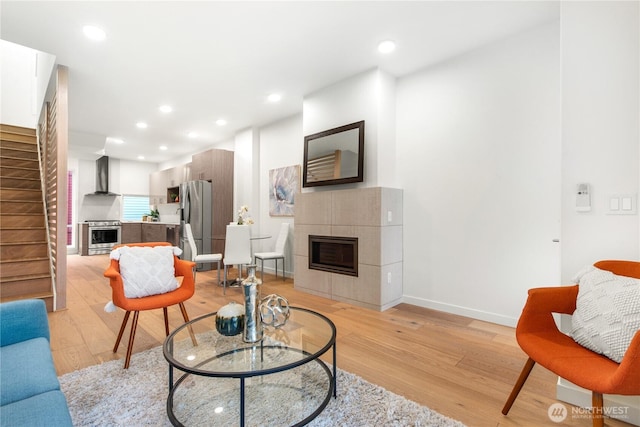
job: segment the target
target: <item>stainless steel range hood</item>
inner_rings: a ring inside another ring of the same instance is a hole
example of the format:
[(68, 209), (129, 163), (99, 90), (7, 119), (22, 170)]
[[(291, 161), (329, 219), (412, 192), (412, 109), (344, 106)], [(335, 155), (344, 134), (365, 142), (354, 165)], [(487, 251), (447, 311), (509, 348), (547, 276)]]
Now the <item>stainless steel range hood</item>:
[(87, 196), (119, 196), (119, 194), (113, 193), (109, 191), (109, 156), (102, 156), (96, 160), (96, 177), (95, 192), (87, 194)]

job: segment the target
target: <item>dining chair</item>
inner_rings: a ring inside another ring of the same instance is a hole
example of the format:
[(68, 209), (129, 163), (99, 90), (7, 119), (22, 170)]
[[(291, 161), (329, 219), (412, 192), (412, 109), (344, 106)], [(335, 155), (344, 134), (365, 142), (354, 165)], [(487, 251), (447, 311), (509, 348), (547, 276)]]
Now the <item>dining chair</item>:
[(261, 280), (263, 280), (264, 266), (264, 260), (275, 260), (275, 267), (276, 279), (278, 272), (278, 260), (282, 258), (282, 274), (283, 282), (285, 279), (285, 249), (286, 249), (289, 232), (289, 228), (290, 224), (285, 222), (281, 224), (279, 234), (276, 243), (275, 248), (273, 252), (258, 252), (254, 254), (254, 264), (257, 264), (257, 260), (261, 260)]
[[(184, 302), (193, 296), (195, 290), (193, 272), (196, 263), (180, 259), (172, 252), (167, 253), (162, 250), (156, 251), (150, 256), (127, 256), (123, 253), (118, 256), (113, 253), (121, 248), (129, 248), (138, 253), (138, 249), (166, 247), (171, 250), (171, 244), (167, 242), (147, 242), (145, 243), (133, 243), (115, 246), (112, 252), (109, 266), (103, 275), (109, 279), (112, 290), (112, 301), (114, 305), (126, 311), (113, 350), (116, 354), (131, 312), (134, 312), (124, 366), (124, 370), (129, 368), (137, 325), (140, 311), (162, 308), (164, 317), (165, 333), (169, 336), (169, 328), (167, 306), (178, 304), (185, 323), (189, 321)], [(152, 286), (157, 286), (160, 281), (164, 289), (155, 293), (148, 290)], [(165, 284), (172, 278), (176, 287), (167, 291)], [(193, 343), (197, 345), (193, 331), (189, 329)], [(182, 282), (177, 284), (177, 277), (182, 277)], [(133, 296), (132, 289), (136, 290)]]
[(238, 225), (230, 224), (226, 226), (225, 249), (223, 261), (224, 267), (223, 294), (226, 294), (226, 289), (228, 282), (228, 265), (238, 265), (238, 278), (235, 280), (241, 280), (242, 276), (242, 265), (249, 264), (252, 262), (250, 238), (250, 230), (248, 225)]
[[(189, 223), (185, 223), (185, 232), (191, 252), (191, 261), (198, 263), (217, 263), (217, 283), (220, 284), (220, 264), (222, 260), (222, 254), (218, 253), (212, 254), (198, 254), (197, 248), (191, 227)], [(196, 279), (196, 272), (194, 269), (194, 282)]]

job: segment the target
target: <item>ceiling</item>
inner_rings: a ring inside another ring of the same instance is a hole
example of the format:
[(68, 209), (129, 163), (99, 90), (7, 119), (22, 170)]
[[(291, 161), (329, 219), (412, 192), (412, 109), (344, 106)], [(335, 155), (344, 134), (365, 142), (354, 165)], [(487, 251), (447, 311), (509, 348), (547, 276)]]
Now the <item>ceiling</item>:
[[(377, 67), (398, 78), (509, 35), (558, 19), (558, 2), (514, 1), (410, 1), (322, 1), (254, 2), (232, 1), (161, 1), (65, 2), (1, 1), (0, 5), (0, 39), (56, 55), (58, 63), (69, 67), (69, 125), (71, 150), (80, 156), (97, 157), (96, 151), (103, 149), (111, 157), (135, 160), (141, 155), (148, 161), (159, 163), (200, 151), (229, 140), (240, 130), (273, 122), (301, 112), (304, 96), (340, 80)], [(99, 26), (106, 32), (106, 40), (99, 42), (90, 41), (83, 35), (82, 27), (88, 24)], [(395, 40), (398, 49), (384, 56), (376, 51), (377, 43), (387, 39)], [(283, 94), (279, 103), (267, 103), (266, 96), (274, 92)], [(169, 103), (175, 111), (168, 114), (159, 113), (158, 106)], [(123, 145), (106, 142), (108, 137), (122, 139)], [(148, 123), (146, 130), (135, 127), (140, 120)], [(218, 118), (227, 120), (226, 126), (215, 125)], [(196, 132), (198, 137), (189, 137), (188, 132)]]

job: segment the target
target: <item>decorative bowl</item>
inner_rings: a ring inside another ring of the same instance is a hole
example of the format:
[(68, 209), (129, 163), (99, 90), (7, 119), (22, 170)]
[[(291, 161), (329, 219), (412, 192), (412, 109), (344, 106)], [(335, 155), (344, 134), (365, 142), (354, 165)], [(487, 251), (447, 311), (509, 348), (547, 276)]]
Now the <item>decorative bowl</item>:
[(244, 330), (245, 314), (244, 306), (233, 301), (228, 304), (220, 308), (217, 313), (215, 323), (216, 321), (216, 330), (221, 334), (227, 336), (232, 336), (240, 334)]

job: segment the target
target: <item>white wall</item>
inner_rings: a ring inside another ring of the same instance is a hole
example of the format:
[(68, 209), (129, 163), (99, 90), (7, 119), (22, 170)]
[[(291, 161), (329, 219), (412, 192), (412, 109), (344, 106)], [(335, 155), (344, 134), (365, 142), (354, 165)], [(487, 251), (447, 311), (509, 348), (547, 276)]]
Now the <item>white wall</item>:
[[(570, 279), (580, 268), (601, 259), (640, 259), (639, 215), (607, 215), (608, 194), (638, 194), (640, 171), (640, 2), (563, 2), (561, 11), (562, 29), (562, 83), (563, 145), (562, 272), (563, 282), (570, 283)], [(640, 407), (637, 397), (606, 396), (605, 405), (627, 407), (624, 421), (640, 425)], [(558, 384), (558, 398), (576, 405), (591, 406), (590, 393), (578, 389), (562, 379)], [(578, 213), (575, 209), (575, 186), (582, 182), (590, 183), (592, 190), (592, 211), (587, 213)], [(570, 319), (565, 318), (562, 325), (565, 330), (570, 330)]]
[[(244, 205), (248, 206), (249, 210), (249, 216), (255, 220), (261, 210), (259, 193), (260, 171), (260, 149), (259, 132), (255, 127), (238, 132), (235, 137), (234, 148), (234, 220), (237, 220), (237, 213), (240, 207)], [(259, 232), (260, 223), (256, 221), (256, 225), (252, 230)]]
[(560, 196), (560, 99), (559, 26), (557, 22), (503, 40), (397, 81), (397, 176), (404, 194), (404, 301), (410, 303), (509, 325), (515, 325), (525, 301), (528, 288), (556, 284), (559, 278), (559, 247), (552, 240), (559, 237)]
[(0, 40), (0, 84), (0, 123), (30, 128), (36, 128), (41, 108), (55, 62), (55, 56), (3, 40)]
[[(305, 96), (303, 102), (303, 135), (309, 135), (333, 128), (362, 120), (365, 122), (364, 182), (354, 184), (347, 184), (337, 187), (316, 187), (302, 191), (334, 190), (344, 188), (383, 186), (393, 186), (395, 182), (395, 149), (395, 113), (395, 79), (387, 73), (378, 69), (373, 69), (349, 78)], [(382, 155), (387, 156), (383, 160)], [(380, 169), (385, 170), (381, 174)]]
[[(302, 115), (299, 114), (266, 126), (260, 129), (260, 170), (259, 174), (260, 180), (259, 192), (260, 204), (260, 213), (257, 219), (260, 226), (261, 233), (271, 235), (271, 239), (260, 242), (261, 251), (273, 251), (281, 223), (286, 222), (290, 224), (290, 234), (285, 255), (285, 274), (291, 276), (294, 268), (293, 255), (293, 236), (294, 230), (293, 217), (269, 216), (269, 192), (270, 188), (269, 175), (270, 170), (288, 166), (299, 165), (302, 174), (303, 143), (302, 122)], [(266, 262), (265, 271), (274, 273), (274, 262)]]
[[(567, 2), (562, 6), (562, 73), (563, 157), (562, 278), (566, 283), (584, 266), (601, 259), (639, 259), (639, 215), (607, 215), (608, 194), (637, 194), (639, 189), (640, 108), (639, 103), (640, 50), (638, 2)], [(592, 195), (592, 210), (588, 213), (578, 213), (575, 209), (576, 184), (591, 183)]]
[[(75, 210), (79, 213), (77, 221), (82, 222), (86, 220), (107, 219), (121, 219), (121, 197), (105, 196), (85, 196), (95, 191), (95, 161), (71, 159), (69, 163), (77, 166), (78, 180), (78, 205)], [(113, 193), (129, 195), (149, 195), (149, 175), (157, 169), (157, 165), (153, 163), (132, 161), (110, 158), (109, 167), (109, 190)]]

